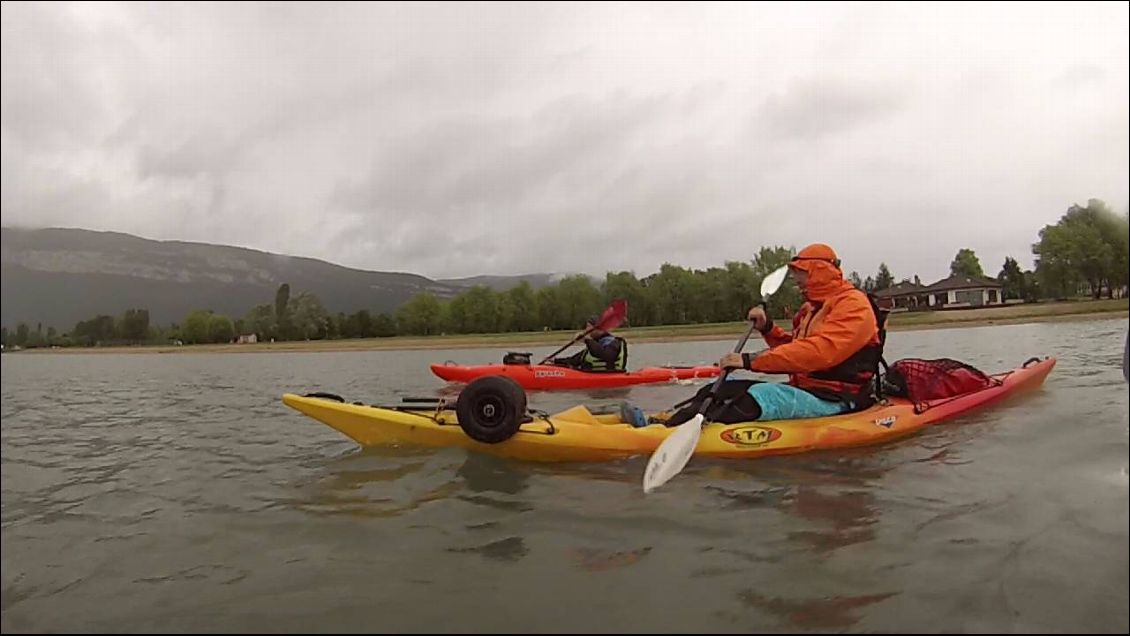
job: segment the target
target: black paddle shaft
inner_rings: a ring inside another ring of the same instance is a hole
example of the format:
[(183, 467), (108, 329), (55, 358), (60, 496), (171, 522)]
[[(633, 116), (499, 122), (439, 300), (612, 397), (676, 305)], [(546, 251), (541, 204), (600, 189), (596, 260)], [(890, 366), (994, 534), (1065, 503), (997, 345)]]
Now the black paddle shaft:
[(582, 335), (576, 337), (567, 344), (543, 359), (539, 364), (545, 364), (553, 359), (558, 354), (572, 346), (586, 335), (589, 334), (597, 328), (594, 326), (585, 330)]
[[(725, 379), (729, 373), (730, 369), (722, 369), (710, 392), (700, 407), (698, 414), (704, 414)], [(740, 353), (755, 330), (755, 324), (751, 322), (750, 327), (740, 340), (734, 350), (734, 353)]]

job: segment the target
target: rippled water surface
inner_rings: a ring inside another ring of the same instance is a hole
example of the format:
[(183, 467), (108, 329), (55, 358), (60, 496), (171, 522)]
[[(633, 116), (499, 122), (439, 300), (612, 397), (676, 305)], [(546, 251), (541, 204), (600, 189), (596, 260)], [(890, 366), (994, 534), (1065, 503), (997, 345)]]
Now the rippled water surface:
[[(2, 356), (2, 624), (4, 631), (583, 631), (740, 632), (761, 631), (1128, 631), (1128, 391), (1120, 370), (1128, 322), (1123, 319), (894, 333), (887, 358), (951, 356), (992, 372), (1012, 368), (1032, 356), (1056, 356), (1059, 362), (1043, 389), (879, 447), (748, 461), (694, 459), (676, 479), (646, 498), (639, 487), (646, 456), (603, 464), (544, 465), (501, 460), (456, 449), (361, 449), (338, 433), (281, 405), (281, 393), (327, 390), (361, 401), (392, 403), (403, 396), (451, 392), (426, 366), (448, 358), (467, 363), (496, 362), (503, 351), (475, 350), (276, 354), (6, 355)], [(696, 385), (662, 385), (596, 393), (532, 393), (530, 405), (553, 411), (581, 402), (600, 407), (626, 398), (648, 409), (666, 407), (696, 391)], [(732, 341), (632, 345), (630, 365), (710, 362), (734, 345)]]

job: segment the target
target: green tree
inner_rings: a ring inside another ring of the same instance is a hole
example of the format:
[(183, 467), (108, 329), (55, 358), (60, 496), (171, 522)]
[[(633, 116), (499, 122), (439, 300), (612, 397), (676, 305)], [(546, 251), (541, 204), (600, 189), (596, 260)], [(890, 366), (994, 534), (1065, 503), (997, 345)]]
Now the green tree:
[(387, 313), (380, 313), (375, 316), (373, 320), (373, 332), (376, 337), (391, 337), (397, 335), (397, 327), (395, 319)]
[(1126, 286), (1130, 264), (1128, 260), (1128, 225), (1126, 216), (1116, 216), (1103, 201), (1092, 198), (1086, 207), (1072, 205), (1056, 224), (1045, 226), (1039, 233), (1039, 242), (1033, 245), (1033, 252), (1037, 257), (1037, 273), (1046, 293), (1059, 297), (1071, 295), (1080, 283), (1085, 284), (1093, 298), (1099, 298), (1104, 291), (1111, 298), (1115, 288), (1122, 289)]
[(1025, 294), (1024, 298), (1026, 302), (1036, 302), (1041, 298), (1045, 297), (1041, 285), (1038, 275), (1032, 271), (1026, 271), (1023, 273), (1024, 279), (1024, 284)]
[(359, 328), (357, 322), (357, 318), (356, 314), (351, 314), (347, 315), (342, 312), (339, 316), (341, 338), (361, 338)]
[(725, 269), (720, 267), (712, 267), (705, 270), (694, 270), (691, 277), (690, 298), (687, 315), (690, 322), (697, 323), (716, 322), (735, 318), (726, 312), (727, 302), (727, 273)]
[(150, 317), (147, 309), (128, 309), (119, 322), (120, 337), (125, 340), (135, 343), (143, 342), (148, 338)]
[(254, 307), (250, 310), (244, 319), (244, 328), (251, 333), (255, 333), (260, 340), (267, 340), (276, 336), (276, 313), (272, 306), (267, 304), (262, 304)]
[(371, 313), (368, 309), (362, 309), (353, 314), (353, 322), (352, 326), (354, 330), (355, 337), (362, 338), (366, 338), (373, 337), (373, 324)]
[(714, 316), (714, 321), (727, 321), (744, 320), (749, 308), (754, 305), (759, 296), (760, 281), (756, 279), (751, 264), (746, 262), (730, 261), (725, 263), (724, 304), (719, 315)]
[(344, 338), (349, 338), (354, 337), (348, 332), (349, 326), (348, 318), (344, 312), (339, 312), (335, 319), (336, 333), (337, 337)]
[[(795, 254), (795, 247), (776, 246), (774, 247), (762, 247), (752, 261), (752, 267), (759, 290), (761, 283), (765, 276), (782, 266), (787, 264)], [(769, 315), (776, 318), (788, 317), (797, 310), (804, 302), (802, 294), (790, 276), (786, 278), (780, 289), (768, 300), (767, 305)], [(760, 300), (760, 292), (757, 299)]]
[(27, 324), (22, 322), (17, 325), (15, 340), (14, 344), (21, 347), (25, 347), (28, 342), (29, 334), (30, 330)]
[(890, 288), (894, 283), (894, 278), (885, 263), (881, 263), (879, 267), (878, 273), (875, 279), (875, 291), (880, 291)]
[(564, 277), (557, 285), (558, 299), (558, 309), (563, 313), (564, 327), (570, 329), (579, 329), (583, 327), (585, 321), (589, 316), (598, 315), (604, 310), (604, 306), (602, 294), (593, 284), (591, 279), (583, 274)]
[(560, 297), (557, 286), (547, 286), (539, 289), (535, 297), (539, 322), (544, 328), (555, 329), (564, 329), (570, 326), (567, 317), (561, 307)]
[(211, 314), (208, 319), (208, 331), (207, 335), (208, 341), (215, 343), (227, 343), (232, 341), (234, 337), (234, 326), (230, 318), (226, 316), (217, 314)]
[(343, 324), (343, 320), (341, 320), (343, 314), (339, 312), (338, 314), (328, 314), (326, 320), (327, 334), (327, 338), (334, 339), (339, 339), (342, 337), (341, 330)]
[(444, 330), (454, 333), (470, 333), (467, 316), (467, 300), (465, 292), (454, 298), (447, 303), (443, 315)]
[(301, 292), (295, 297), (290, 300), (287, 311), (292, 331), (292, 337), (307, 340), (326, 338), (328, 314), (317, 297), (309, 292)]
[(77, 323), (72, 333), (77, 344), (87, 346), (97, 346), (115, 340), (116, 328), (114, 317), (106, 315), (100, 315), (89, 320)]
[(289, 312), (290, 306), (290, 288), (288, 283), (282, 283), (276, 291), (275, 306), (276, 334), (281, 339), (286, 340), (292, 338)]
[(659, 272), (645, 279), (649, 291), (655, 302), (655, 313), (657, 324), (686, 324), (692, 321), (691, 307), (697, 296), (692, 272), (680, 266), (664, 262)]
[[(486, 286), (476, 285), (456, 299), (463, 301), (463, 328), (465, 333), (489, 333), (497, 331), (498, 323), (498, 305), (494, 292)], [(449, 313), (452, 308), (453, 302), (449, 307)]]
[(186, 343), (193, 344), (199, 344), (211, 342), (209, 338), (209, 332), (211, 324), (212, 312), (208, 310), (195, 310), (187, 315), (184, 321), (181, 331), (182, 340)]
[(442, 308), (437, 298), (429, 292), (422, 292), (414, 296), (397, 311), (397, 319), (401, 332), (410, 335), (434, 335), (439, 333), (442, 316)]
[(1081, 278), (1076, 262), (1079, 250), (1079, 242), (1075, 240), (1070, 229), (1057, 224), (1045, 226), (1039, 233), (1039, 242), (1033, 245), (1033, 252), (1036, 256), (1036, 276), (1044, 296), (1051, 298), (1065, 298), (1073, 294)]
[(1002, 296), (1004, 300), (1015, 299), (1024, 299), (1027, 297), (1026, 278), (1024, 274), (1016, 260), (1007, 256), (1001, 270), (997, 278), (1002, 286)]
[(494, 293), (497, 320), (495, 330), (498, 332), (509, 332), (515, 330), (515, 308), (509, 295), (505, 293)]
[(38, 348), (44, 346), (44, 339), (42, 329), (42, 323), (37, 323), (36, 330), (29, 333), (26, 345), (29, 348)]
[(960, 249), (951, 263), (950, 268), (951, 275), (963, 275), (973, 277), (985, 277), (979, 260), (972, 249), (963, 248)]
[(537, 302), (532, 288), (527, 281), (523, 282), (507, 291), (506, 295), (512, 308), (512, 329), (516, 331), (533, 331), (539, 328), (539, 320), (537, 312)]
[(864, 282), (857, 271), (852, 271), (848, 277), (848, 281), (854, 286), (858, 289), (863, 289)]
[(276, 318), (281, 320), (286, 315), (289, 307), (290, 293), (290, 288), (288, 283), (282, 283), (278, 288), (276, 292), (275, 307)]

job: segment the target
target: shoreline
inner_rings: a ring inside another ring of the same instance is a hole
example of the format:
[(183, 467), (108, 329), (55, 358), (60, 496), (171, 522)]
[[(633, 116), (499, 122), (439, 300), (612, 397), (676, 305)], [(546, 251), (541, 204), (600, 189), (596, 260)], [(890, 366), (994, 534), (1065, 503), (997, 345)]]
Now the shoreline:
[[(405, 336), (366, 339), (266, 342), (254, 344), (151, 345), (98, 347), (40, 348), (5, 353), (91, 354), (142, 354), (331, 352), (494, 348), (511, 350), (517, 347), (559, 347), (577, 333), (571, 330), (532, 333), (434, 336)], [(1108, 309), (1073, 312), (1069, 303), (1041, 305), (1017, 305), (1010, 307), (892, 315), (889, 320), (887, 330), (893, 332), (1009, 325), (1031, 323), (1084, 321), (1130, 317), (1126, 299), (1121, 299), (1122, 306)], [(632, 343), (667, 343), (733, 339), (745, 330), (744, 322), (632, 328), (615, 331)]]

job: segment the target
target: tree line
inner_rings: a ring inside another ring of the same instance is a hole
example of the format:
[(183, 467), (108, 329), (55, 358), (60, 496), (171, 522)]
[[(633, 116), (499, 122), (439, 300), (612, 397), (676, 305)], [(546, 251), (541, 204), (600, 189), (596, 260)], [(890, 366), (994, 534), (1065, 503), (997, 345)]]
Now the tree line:
[[(1039, 240), (1031, 245), (1036, 262), (1035, 270), (1023, 270), (1016, 259), (1007, 256), (995, 278), (1002, 286), (1002, 297), (1007, 300), (1015, 299), (1033, 303), (1042, 299), (1064, 299), (1085, 295), (1095, 299), (1125, 297), (1130, 280), (1130, 221), (1127, 214), (1117, 215), (1101, 200), (1091, 198), (1086, 206), (1072, 205), (1057, 223), (1047, 225), (1038, 233)], [(973, 249), (961, 248), (950, 264), (950, 274), (987, 278)], [(849, 278), (856, 286), (867, 291), (879, 291), (893, 286), (896, 282), (886, 264), (881, 262), (877, 276), (861, 279), (857, 272), (850, 272)], [(913, 282), (921, 285), (919, 277), (914, 275)]]
[[(162, 328), (150, 324), (147, 309), (130, 309), (118, 317), (102, 315), (77, 323), (72, 332), (59, 334), (50, 326), (45, 333), (40, 323), (34, 331), (24, 322), (11, 332), (3, 327), (4, 347), (77, 346), (179, 342), (188, 344), (229, 342), (243, 334), (255, 334), (259, 340), (303, 340), (384, 337), (403, 335), (464, 334), (579, 329), (589, 316), (599, 315), (612, 299), (621, 298), (629, 303), (627, 327), (738, 321), (759, 298), (758, 289), (762, 278), (795, 255), (795, 247), (762, 247), (750, 261), (733, 261), (699, 271), (666, 263), (655, 273), (640, 279), (631, 271), (608, 272), (599, 283), (583, 275), (565, 277), (559, 283), (534, 290), (526, 281), (502, 293), (479, 285), (451, 299), (441, 299), (428, 292), (419, 293), (393, 313), (374, 313), (365, 309), (349, 314), (328, 312), (314, 292), (305, 290), (293, 295), (286, 282), (277, 289), (273, 303), (256, 304), (244, 316), (230, 317), (207, 310), (191, 311), (181, 323)], [(1003, 298), (1029, 301), (1082, 295), (1115, 297), (1125, 295), (1128, 272), (1128, 216), (1114, 214), (1104, 202), (1092, 198), (1084, 208), (1073, 204), (1056, 224), (1044, 226), (1031, 249), (1037, 258), (1034, 271), (1023, 271), (1016, 260), (1007, 256), (998, 275)], [(779, 317), (789, 316), (803, 302), (799, 290), (789, 280), (769, 301), (770, 314)], [(859, 288), (873, 292), (891, 287), (897, 280), (884, 262), (875, 274), (863, 278), (854, 270), (846, 277)], [(962, 248), (950, 264), (950, 273), (986, 277), (978, 258), (972, 249)]]

